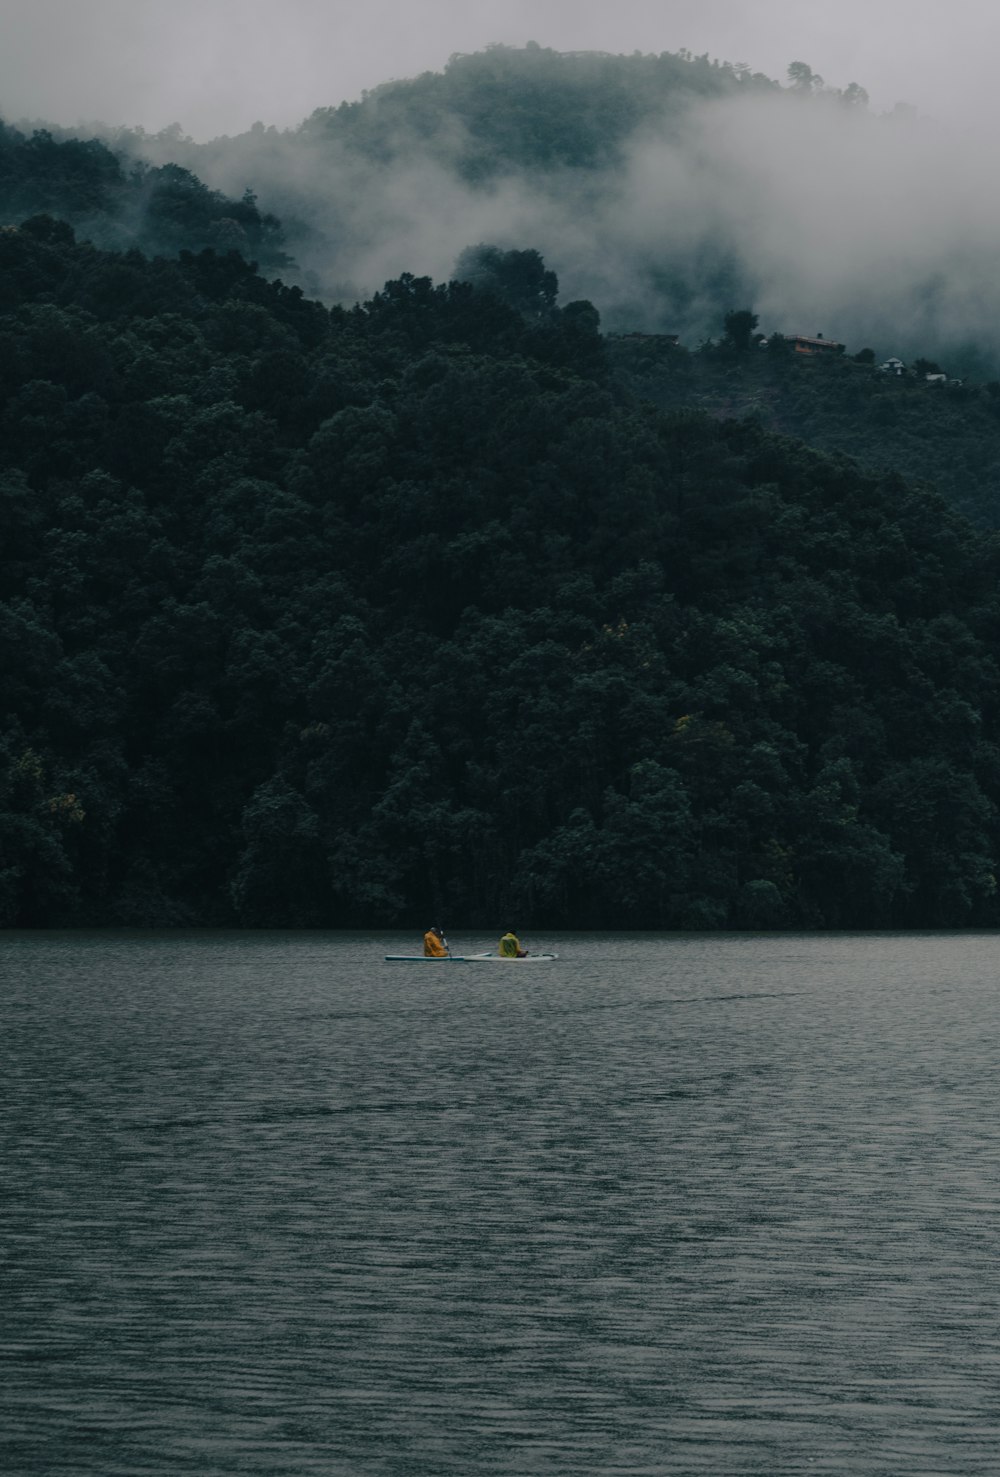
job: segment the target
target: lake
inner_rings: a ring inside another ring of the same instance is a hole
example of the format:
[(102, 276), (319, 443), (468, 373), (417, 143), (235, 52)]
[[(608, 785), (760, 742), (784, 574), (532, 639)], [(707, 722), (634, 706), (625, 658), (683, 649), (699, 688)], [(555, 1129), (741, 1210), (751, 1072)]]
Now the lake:
[[(333, 1474), (346, 1477), (532, 1477), (536, 1474), (994, 1474), (1000, 1470), (1000, 936), (994, 934), (536, 935), (525, 943), (560, 953), (552, 965), (384, 964), (382, 955), (420, 946), (403, 933), (88, 933), (0, 934), (2, 1198), (0, 1202), (0, 1466), (6, 1474)], [(491, 947), (488, 936), (452, 935), (459, 950)]]

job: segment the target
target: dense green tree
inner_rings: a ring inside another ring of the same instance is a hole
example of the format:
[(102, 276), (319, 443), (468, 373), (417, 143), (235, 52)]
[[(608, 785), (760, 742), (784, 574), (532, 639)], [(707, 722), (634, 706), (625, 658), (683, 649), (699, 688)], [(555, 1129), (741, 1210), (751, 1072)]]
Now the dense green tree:
[(840, 94), (841, 101), (848, 106), (853, 108), (866, 109), (870, 101), (869, 95), (866, 89), (856, 82), (851, 82)]
[(555, 273), (547, 269), (539, 253), (533, 250), (502, 250), (495, 246), (482, 244), (464, 249), (457, 262), (454, 271), (455, 278), (494, 295), (531, 321), (541, 320), (551, 315), (558, 295), (558, 281)]
[(802, 61), (794, 61), (787, 67), (787, 75), (790, 87), (797, 92), (808, 94), (821, 88), (823, 84), (823, 78), (813, 71), (809, 64)]
[(736, 352), (743, 353), (750, 349), (758, 322), (758, 316), (748, 309), (727, 311), (724, 320), (724, 343)]

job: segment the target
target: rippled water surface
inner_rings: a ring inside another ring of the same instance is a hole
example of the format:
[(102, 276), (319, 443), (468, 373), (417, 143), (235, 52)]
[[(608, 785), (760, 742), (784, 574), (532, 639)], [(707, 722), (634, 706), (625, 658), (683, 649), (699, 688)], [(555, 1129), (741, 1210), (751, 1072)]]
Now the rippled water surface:
[(416, 942), (399, 934), (9, 934), (1, 936), (0, 1467), (8, 1474), (383, 1474), (392, 1477), (564, 1474), (1000, 1473), (1000, 937), (993, 935), (742, 936), (578, 935), (530, 939), (561, 954), (553, 965), (384, 964), (382, 955)]

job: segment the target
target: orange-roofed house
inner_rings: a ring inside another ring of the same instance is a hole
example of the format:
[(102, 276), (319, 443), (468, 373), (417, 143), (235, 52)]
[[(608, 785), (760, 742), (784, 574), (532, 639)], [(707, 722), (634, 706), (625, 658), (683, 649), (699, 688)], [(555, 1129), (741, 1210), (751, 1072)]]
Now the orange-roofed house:
[(810, 355), (823, 354), (839, 354), (844, 352), (845, 346), (841, 343), (831, 340), (826, 340), (821, 334), (814, 337), (799, 335), (789, 335), (786, 339), (787, 344), (797, 353)]

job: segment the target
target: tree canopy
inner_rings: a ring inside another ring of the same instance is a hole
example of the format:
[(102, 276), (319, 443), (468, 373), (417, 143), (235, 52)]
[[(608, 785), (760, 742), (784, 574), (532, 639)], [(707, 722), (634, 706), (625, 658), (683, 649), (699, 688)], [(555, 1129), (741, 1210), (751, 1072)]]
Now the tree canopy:
[[(932, 486), (974, 521), (994, 528), (1000, 525), (1000, 382), (957, 378), (928, 357), (917, 356), (900, 375), (883, 373), (878, 362), (886, 357), (867, 347), (850, 356), (796, 354), (782, 337), (774, 334), (765, 347), (737, 355), (732, 324), (739, 321), (738, 346), (749, 350), (757, 318), (747, 309), (726, 315), (722, 340), (690, 350), (656, 337), (612, 339), (610, 353), (615, 378), (633, 393), (667, 410), (696, 407), (707, 414), (754, 418), (769, 429), (797, 436), (820, 450), (850, 454), (871, 471), (899, 471), (913, 481)], [(944, 384), (928, 384), (927, 373), (945, 373)]]
[(595, 309), (585, 302), (528, 313), (489, 286), (402, 275), (356, 309), (328, 308), (261, 274), (237, 253), (207, 249), (166, 260), (76, 243), (64, 229), (39, 221), (0, 233), (0, 644), (0, 918), (7, 925), (230, 923), (254, 925), (498, 924), (627, 927), (923, 926), (997, 922), (999, 548), (930, 493), (748, 423), (653, 407), (612, 376)]

